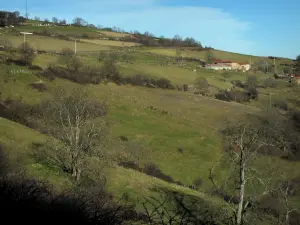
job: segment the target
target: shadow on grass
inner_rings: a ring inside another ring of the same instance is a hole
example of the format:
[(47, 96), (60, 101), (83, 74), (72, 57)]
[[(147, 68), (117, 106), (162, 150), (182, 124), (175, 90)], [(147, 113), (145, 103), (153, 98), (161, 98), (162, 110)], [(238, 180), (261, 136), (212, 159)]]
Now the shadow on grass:
[(146, 215), (147, 221), (150, 225), (159, 224), (174, 225), (172, 224), (189, 225), (228, 225), (233, 224), (233, 217), (224, 211), (217, 209), (210, 204), (206, 202), (202, 199), (195, 196), (189, 195), (163, 188), (156, 188), (152, 189), (156, 197), (152, 197), (146, 198), (142, 204), (144, 208)]

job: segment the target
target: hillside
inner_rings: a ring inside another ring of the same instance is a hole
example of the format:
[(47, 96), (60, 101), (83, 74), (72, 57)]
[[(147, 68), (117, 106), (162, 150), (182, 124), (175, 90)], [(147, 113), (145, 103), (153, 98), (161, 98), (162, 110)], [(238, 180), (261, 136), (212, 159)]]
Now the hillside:
[[(246, 73), (227, 71), (216, 72), (201, 68), (198, 61), (183, 59), (183, 62), (178, 62), (178, 48), (181, 56), (206, 61), (207, 50), (211, 52), (219, 59), (246, 62), (250, 59), (254, 63), (263, 60), (273, 63), (268, 57), (259, 57), (208, 49), (197, 50), (193, 47), (163, 47), (141, 46), (138, 42), (120, 41), (116, 39), (132, 35), (93, 28), (52, 26), (46, 27), (28, 25), (5, 29), (1, 37), (5, 46), (10, 41), (12, 49), (19, 48), (23, 41), (23, 36), (18, 34), (21, 30), (35, 33), (26, 37), (26, 41), (36, 50), (45, 50), (43, 54), (35, 54), (31, 64), (39, 68), (16, 65), (15, 58), (19, 57), (20, 53), (6, 50), (0, 51), (0, 84), (1, 102), (20, 99), (26, 105), (31, 107), (53, 97), (59, 86), (68, 91), (74, 88), (84, 88), (92, 99), (105, 100), (108, 106), (108, 113), (105, 117), (110, 129), (111, 140), (115, 149), (122, 149), (138, 156), (137, 164), (142, 167), (153, 162), (165, 176), (172, 177), (164, 180), (134, 169), (115, 164), (106, 167), (103, 171), (107, 177), (107, 189), (120, 199), (125, 193), (130, 203), (135, 203), (137, 211), (144, 211), (141, 202), (145, 197), (158, 196), (153, 189), (158, 188), (178, 192), (219, 208), (223, 206), (229, 210), (231, 205), (212, 192), (214, 188), (208, 171), (221, 159), (224, 154), (220, 133), (226, 119), (233, 119), (245, 114), (258, 114), (279, 101), (286, 102), (288, 109), (283, 113), (289, 113), (299, 107), (299, 87), (282, 80), (273, 80), (273, 74), (255, 73), (251, 71)], [(7, 153), (12, 161), (20, 163), (21, 167), (26, 168), (28, 175), (52, 183), (58, 193), (77, 187), (71, 176), (59, 167), (54, 167), (39, 161), (34, 157), (32, 144), (36, 142), (45, 143), (49, 136), (15, 121), (0, 117), (0, 143), (6, 146)], [(140, 75), (157, 82), (157, 88), (150, 88), (141, 82), (116, 84), (111, 80), (90, 81), (88, 77), (94, 70), (101, 73), (107, 64), (106, 53), (114, 53), (115, 67), (110, 72), (119, 71), (121, 80)], [(282, 158), (268, 155), (260, 158), (256, 164), (265, 179), (269, 174), (264, 168), (267, 162), (281, 169), (281, 175), (276, 178), (273, 185), (281, 179), (290, 180), (300, 178), (300, 161), (287, 161)], [(76, 40), (77, 57), (82, 65), (79, 70), (69, 73), (85, 77), (88, 82), (79, 79), (74, 82), (72, 76), (67, 77), (68, 72), (62, 73), (65, 77), (48, 71), (49, 65), (62, 71), (71, 69), (64, 62), (62, 56), (55, 54), (65, 48), (74, 49)], [(255, 77), (258, 98), (238, 101), (240, 95), (236, 94), (230, 101), (223, 101), (216, 98), (217, 94), (229, 89), (235, 93), (244, 93), (247, 89), (233, 85), (232, 81), (248, 82), (248, 76)], [(207, 89), (204, 95), (194, 93), (195, 79), (207, 80)], [(220, 165), (214, 178), (226, 180), (229, 169), (227, 165)], [(271, 214), (260, 212), (263, 216), (261, 224), (274, 224), (275, 216)], [(46, 89), (42, 91), (32, 88), (32, 84), (40, 80)], [(96, 127), (101, 126), (102, 118), (94, 118), (92, 122)], [(282, 59), (277, 61), (279, 69), (281, 63), (292, 63), (292, 59)], [(275, 86), (263, 86), (270, 77)], [(199, 189), (192, 188), (196, 180), (201, 180)], [(299, 195), (294, 195), (293, 199), (299, 207)], [(159, 89), (159, 81), (169, 83)], [(181, 90), (184, 83), (189, 88), (185, 91)], [(101, 170), (100, 166), (94, 167), (95, 171)], [(14, 59), (7, 63), (3, 61), (10, 58)], [(249, 195), (254, 194), (256, 190), (250, 190)], [(251, 221), (255, 224), (256, 220), (251, 217)], [(52, 80), (48, 79), (51, 75), (55, 76)], [(127, 141), (120, 141), (121, 136)]]

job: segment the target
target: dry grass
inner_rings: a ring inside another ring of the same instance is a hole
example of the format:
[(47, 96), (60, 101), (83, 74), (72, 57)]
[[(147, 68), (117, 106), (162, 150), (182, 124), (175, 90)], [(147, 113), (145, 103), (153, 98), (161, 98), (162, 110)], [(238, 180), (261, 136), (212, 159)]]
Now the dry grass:
[[(59, 51), (63, 48), (69, 48), (74, 49), (74, 42), (72, 41), (61, 40), (56, 38), (39, 36), (31, 35), (27, 35), (26, 37), (26, 41), (27, 41), (36, 49), (50, 51)], [(89, 43), (77, 43), (77, 50), (78, 52), (83, 51), (96, 51), (107, 50), (111, 49), (111, 46), (107, 46)], [(12, 42), (13, 46), (18, 47), (23, 41), (23, 36), (6, 36), (6, 38), (7, 38)]]
[(105, 46), (110, 46), (125, 47), (138, 46), (138, 43), (130, 42), (115, 41), (111, 40), (103, 40), (87, 39), (79, 39), (84, 42), (89, 43)]
[[(269, 59), (266, 57), (251, 56), (242, 54), (229, 52), (218, 50), (212, 50), (212, 52), (215, 56), (216, 58), (224, 60), (231, 60), (237, 62), (249, 62), (251, 57), (251, 62), (257, 62), (262, 59), (263, 59), (269, 62), (269, 63), (273, 63), (273, 60)], [(206, 61), (206, 59), (207, 51), (192, 51), (188, 49), (190, 48), (181, 48), (185, 50), (181, 50), (181, 55), (184, 57), (190, 57), (197, 58), (201, 60)], [(176, 56), (176, 49), (174, 48), (146, 48), (142, 50), (146, 52), (151, 52), (155, 54), (159, 54), (169, 56)], [(283, 59), (279, 61), (276, 63), (280, 63), (291, 62), (291, 60), (289, 59)]]
[(100, 34), (101, 36), (101, 34), (109, 37), (113, 37), (118, 38), (126, 36), (132, 36), (129, 34), (122, 33), (107, 31), (96, 31)]

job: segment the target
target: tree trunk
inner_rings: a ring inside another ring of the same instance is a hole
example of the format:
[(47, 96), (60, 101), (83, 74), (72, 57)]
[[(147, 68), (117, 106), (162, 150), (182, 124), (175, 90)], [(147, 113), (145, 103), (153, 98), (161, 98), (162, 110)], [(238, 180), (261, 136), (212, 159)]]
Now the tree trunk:
[(287, 210), (285, 217), (285, 224), (287, 225), (291, 224), (289, 222), (289, 211)]
[(236, 217), (236, 225), (241, 225), (243, 221), (243, 205), (244, 201), (245, 183), (246, 183), (245, 178), (245, 164), (243, 156), (243, 154), (241, 151), (240, 166), (240, 185), (239, 202)]

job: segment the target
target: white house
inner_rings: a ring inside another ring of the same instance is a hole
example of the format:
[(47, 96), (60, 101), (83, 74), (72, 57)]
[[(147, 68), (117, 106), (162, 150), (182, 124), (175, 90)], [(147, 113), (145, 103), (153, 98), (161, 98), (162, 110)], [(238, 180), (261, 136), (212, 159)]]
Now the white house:
[(249, 63), (238, 63), (227, 60), (216, 60), (213, 64), (209, 64), (205, 67), (209, 69), (220, 70), (242, 70), (244, 72), (250, 70), (251, 67)]

